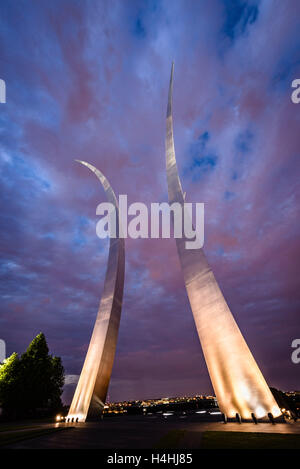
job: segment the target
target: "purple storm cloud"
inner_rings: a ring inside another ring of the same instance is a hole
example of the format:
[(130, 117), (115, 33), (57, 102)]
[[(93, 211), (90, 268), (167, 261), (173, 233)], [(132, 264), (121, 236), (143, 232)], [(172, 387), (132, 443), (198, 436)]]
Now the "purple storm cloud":
[[(147, 1), (75, 0), (33, 1), (12, 0), (0, 2), (0, 78), (6, 82), (6, 104), (0, 104), (1, 252), (1, 293), (0, 338), (5, 340), (8, 354), (22, 352), (37, 333), (44, 331), (52, 354), (61, 355), (67, 375), (80, 374), (100, 300), (108, 252), (108, 241), (96, 237), (96, 206), (106, 198), (95, 178), (73, 160), (85, 160), (99, 168), (107, 176), (116, 194), (128, 194), (128, 204), (137, 201), (146, 203), (167, 201), (164, 148), (166, 107), (171, 61), (175, 62), (174, 93), (174, 133), (178, 166), (187, 201), (205, 203), (205, 252), (227, 301), (248, 344), (269, 385), (285, 390), (299, 388), (299, 368), (291, 360), (291, 341), (300, 336), (299, 323), (300, 290), (299, 279), (300, 233), (299, 131), (300, 106), (291, 102), (291, 82), (300, 76), (299, 2), (223, 0), (201, 1)], [(109, 392), (110, 401), (163, 396), (211, 393), (212, 389), (185, 291), (174, 239), (127, 239), (125, 291), (117, 351)], [(65, 402), (70, 402), (74, 386), (68, 385), (64, 396)]]

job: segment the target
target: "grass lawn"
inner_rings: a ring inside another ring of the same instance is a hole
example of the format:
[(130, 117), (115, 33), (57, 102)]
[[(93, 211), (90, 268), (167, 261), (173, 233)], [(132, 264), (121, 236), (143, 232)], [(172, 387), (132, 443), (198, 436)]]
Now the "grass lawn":
[(201, 449), (300, 449), (300, 434), (290, 434), (249, 432), (213, 431), (207, 431), (202, 434)]
[(4, 426), (0, 426), (0, 433), (3, 432), (11, 431), (15, 431), (25, 429), (30, 429), (37, 428), (37, 425), (27, 426), (29, 425), (8, 425)]
[(171, 430), (165, 435), (161, 438), (155, 446), (155, 449), (174, 449), (178, 448), (179, 443), (183, 437), (185, 433), (185, 430)]
[(20, 431), (9, 433), (1, 434), (0, 432), (0, 447), (1, 447), (18, 442), (24, 440), (37, 437), (46, 435), (60, 431), (67, 430), (74, 427), (56, 427), (58, 428), (52, 427), (54, 428), (50, 428), (42, 429), (41, 428), (34, 430), (28, 430)]

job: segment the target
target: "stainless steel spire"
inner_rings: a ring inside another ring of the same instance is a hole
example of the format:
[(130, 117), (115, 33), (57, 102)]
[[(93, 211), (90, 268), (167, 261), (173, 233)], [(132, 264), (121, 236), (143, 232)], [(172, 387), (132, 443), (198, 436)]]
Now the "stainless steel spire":
[[(281, 413), (265, 380), (252, 355), (238, 327), (226, 302), (205, 256), (203, 249), (186, 249), (186, 238), (176, 238), (178, 254), (180, 259), (186, 289), (211, 380), (221, 410), (227, 417), (234, 417), (238, 414), (246, 419), (250, 419), (253, 413), (258, 419), (272, 413), (276, 418)], [(177, 202), (183, 204), (185, 198), (183, 194), (175, 157), (172, 115), (172, 96), (174, 64), (172, 64), (168, 101), (166, 125), (166, 167), (169, 199), (169, 203)]]
[(103, 292), (95, 324), (86, 357), (74, 395), (67, 418), (70, 421), (75, 421), (84, 422), (87, 417), (100, 416), (100, 412), (105, 402), (108, 387), (112, 370), (117, 340), (122, 304), (124, 282), (125, 260), (125, 256), (124, 239), (118, 237), (119, 233), (119, 210), (117, 200), (113, 190), (105, 176), (97, 169), (93, 166), (83, 161), (78, 161), (82, 164), (88, 167), (97, 177), (100, 181), (106, 193), (107, 200), (114, 205), (116, 211), (117, 229), (117, 238), (111, 238), (110, 243), (108, 260)]

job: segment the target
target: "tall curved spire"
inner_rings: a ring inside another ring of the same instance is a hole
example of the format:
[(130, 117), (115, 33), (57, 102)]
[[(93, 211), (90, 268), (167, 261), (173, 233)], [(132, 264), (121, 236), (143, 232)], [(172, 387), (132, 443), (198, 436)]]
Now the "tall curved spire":
[(115, 194), (106, 177), (98, 169), (86, 162), (77, 160), (80, 163), (86, 166), (94, 173), (101, 183), (105, 191), (108, 202), (112, 203), (116, 209), (117, 234), (117, 238), (110, 238), (110, 243), (108, 259), (103, 292), (98, 311), (92, 335), (86, 357), (74, 395), (67, 418), (69, 420), (84, 422), (87, 417), (99, 416), (105, 401), (113, 364), (116, 347), (122, 304), (124, 283), (125, 261), (125, 252), (124, 239), (119, 237), (119, 208)]
[(166, 121), (166, 161), (167, 177), (168, 187), (169, 203), (178, 202), (183, 203), (184, 199), (181, 184), (178, 173), (175, 152), (173, 130), (172, 103), (173, 80), (174, 68), (174, 61), (172, 64), (170, 81), (169, 88), (168, 101)]
[[(276, 418), (281, 413), (266, 382), (255, 361), (234, 319), (205, 256), (203, 249), (186, 249), (187, 238), (176, 238), (177, 248), (187, 292), (195, 323), (212, 383), (221, 410), (227, 417), (233, 417), (237, 414), (246, 419), (250, 419), (253, 413), (258, 418), (264, 417), (271, 412)], [(172, 94), (174, 67), (173, 62), (171, 73), (168, 100), (166, 124), (166, 167), (169, 199), (169, 203), (178, 202), (183, 206), (184, 198), (176, 162), (173, 132), (172, 109)]]

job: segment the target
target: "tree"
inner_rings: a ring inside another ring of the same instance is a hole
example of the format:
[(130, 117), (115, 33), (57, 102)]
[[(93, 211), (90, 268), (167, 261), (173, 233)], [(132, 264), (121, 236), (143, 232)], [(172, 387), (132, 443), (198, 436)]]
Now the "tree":
[(34, 416), (41, 413), (48, 414), (52, 413), (58, 410), (62, 407), (61, 397), (64, 380), (64, 370), (60, 358), (55, 356), (49, 355), (49, 350), (44, 334), (40, 332), (33, 340), (24, 354), (19, 358), (17, 354), (14, 354), (6, 360), (4, 364), (0, 366), (0, 402), (5, 413), (11, 416)]
[(3, 407), (4, 411), (9, 414), (15, 416), (16, 414), (16, 409), (19, 407), (20, 393), (19, 385), (20, 381), (20, 361), (17, 353), (13, 353), (11, 356), (4, 360), (4, 361), (0, 366), (0, 407)]

